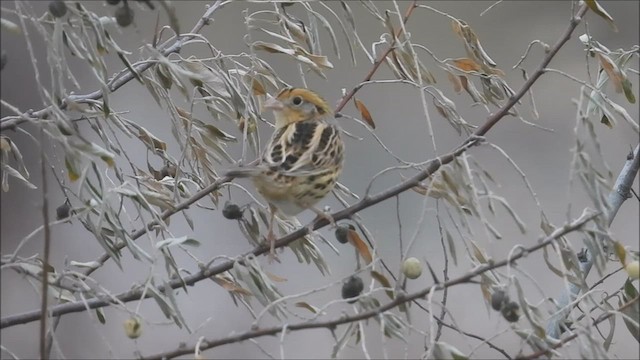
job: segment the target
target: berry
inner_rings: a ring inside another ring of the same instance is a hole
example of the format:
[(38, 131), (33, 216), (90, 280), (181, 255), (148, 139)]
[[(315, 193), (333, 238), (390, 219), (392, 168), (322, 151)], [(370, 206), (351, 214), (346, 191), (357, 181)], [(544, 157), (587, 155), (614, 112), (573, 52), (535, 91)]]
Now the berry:
[(519, 305), (515, 302), (511, 301), (506, 304), (502, 307), (501, 312), (504, 318), (509, 322), (516, 322), (519, 320), (520, 312)]
[(136, 339), (140, 336), (142, 332), (141, 325), (140, 321), (137, 318), (133, 317), (126, 320), (125, 320), (124, 324), (125, 332), (128, 337), (132, 339)]
[(59, 220), (69, 217), (70, 211), (70, 205), (66, 202), (56, 208), (56, 219)]
[[(354, 275), (347, 279), (347, 281), (343, 284), (341, 292), (343, 299), (348, 299), (356, 297), (361, 293), (364, 288), (363, 282), (359, 277)], [(347, 302), (353, 303), (356, 301), (354, 300), (353, 300)]]
[(506, 304), (509, 299), (505, 292), (501, 289), (496, 289), (492, 295), (491, 298), (491, 305), (494, 310), (499, 311), (500, 311), (505, 304)]
[(231, 203), (227, 201), (224, 206), (222, 212), (223, 215), (226, 219), (235, 220), (242, 218), (242, 211), (238, 205)]
[(625, 269), (627, 272), (629, 277), (633, 279), (637, 279), (640, 278), (640, 265), (639, 261), (635, 260), (637, 261), (632, 261), (627, 264), (626, 263)]
[(352, 224), (347, 225), (341, 224), (336, 228), (335, 232), (335, 236), (338, 241), (339, 242), (343, 244), (347, 243), (348, 241), (348, 231), (350, 230), (354, 230), (355, 232), (355, 228)]
[(128, 26), (133, 22), (134, 16), (133, 10), (128, 6), (124, 6), (120, 8), (118, 8), (115, 12), (115, 17), (117, 22), (119, 26), (123, 27), (127, 27)]
[(402, 271), (405, 276), (410, 279), (416, 279), (421, 275), (422, 271), (422, 266), (419, 260), (414, 257), (410, 257), (412, 258), (407, 258), (404, 262), (402, 266)]
[(54, 17), (58, 18), (62, 17), (66, 14), (67, 10), (66, 4), (61, 0), (53, 0), (49, 2), (49, 11)]

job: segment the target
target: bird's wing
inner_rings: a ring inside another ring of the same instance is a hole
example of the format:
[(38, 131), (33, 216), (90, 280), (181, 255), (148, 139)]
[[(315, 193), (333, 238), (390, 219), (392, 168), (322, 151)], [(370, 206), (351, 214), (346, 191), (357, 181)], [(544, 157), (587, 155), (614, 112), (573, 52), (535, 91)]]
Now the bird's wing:
[(275, 132), (263, 157), (264, 165), (287, 176), (306, 176), (323, 173), (333, 166), (342, 161), (342, 147), (339, 138), (339, 132), (337, 128), (323, 121), (314, 120), (294, 123), (287, 127)]

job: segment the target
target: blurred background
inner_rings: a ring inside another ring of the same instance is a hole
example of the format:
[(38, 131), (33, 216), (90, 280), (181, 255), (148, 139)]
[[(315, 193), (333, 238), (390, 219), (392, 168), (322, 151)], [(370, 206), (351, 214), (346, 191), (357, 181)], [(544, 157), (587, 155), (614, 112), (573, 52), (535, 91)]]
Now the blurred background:
[[(65, 315), (56, 333), (57, 346), (66, 358), (124, 358), (174, 349), (182, 342), (192, 345), (201, 337), (214, 339), (249, 330), (253, 319), (245, 307), (235, 307), (226, 290), (210, 281), (202, 281), (177, 297), (191, 334), (166, 319), (153, 301), (127, 303), (129, 310), (139, 307), (143, 322), (143, 335), (135, 341), (126, 337), (122, 324), (130, 314), (113, 307), (105, 308), (106, 324), (99, 324), (93, 311)], [(555, 132), (544, 131), (507, 116), (488, 135), (486, 139), (504, 149), (526, 174), (552, 223), (561, 226), (567, 219), (568, 203), (572, 203), (571, 218), (577, 217), (590, 202), (577, 182), (570, 188), (568, 177), (575, 143), (576, 107), (580, 84), (558, 74), (546, 74), (532, 87), (540, 118), (533, 120), (527, 100), (519, 111), (526, 119)], [(477, 34), (485, 50), (506, 74), (505, 79), (516, 92), (524, 82), (520, 70), (513, 69), (531, 41), (539, 40), (552, 46), (566, 29), (572, 12), (570, 1), (529, 1), (503, 2), (481, 15), (494, 1), (431, 1), (423, 3), (467, 22)], [(419, 93), (414, 87), (400, 84), (380, 84), (363, 87), (356, 96), (368, 107), (376, 124), (375, 133), (397, 157), (418, 163), (449, 151), (463, 140), (431, 106), (429, 110), (438, 152), (433, 149)], [(362, 220), (372, 233), (377, 253), (395, 272), (400, 266), (399, 239), (406, 245), (418, 234), (410, 255), (428, 262), (440, 276), (444, 265), (434, 199), (427, 200), (425, 220), (421, 222), (425, 198), (414, 192), (403, 193), (399, 198), (401, 229), (396, 218), (396, 198), (360, 212)], [(503, 259), (515, 245), (532, 246), (542, 235), (539, 213), (520, 176), (503, 156), (488, 147), (475, 147), (468, 153), (500, 184), (494, 191), (508, 200), (528, 228), (523, 235), (503, 208), (488, 217), (503, 235), (502, 241), (489, 238), (481, 230), (474, 239), (495, 260)], [(320, 231), (341, 251), (338, 255), (325, 244), (317, 242), (333, 273), (323, 277), (314, 265), (299, 263), (288, 248), (279, 256), (282, 262), (262, 265), (270, 272), (288, 280), (277, 284), (284, 296), (334, 284), (327, 289), (299, 299), (319, 307), (340, 297), (340, 281), (356, 270), (353, 249), (335, 242), (331, 228)], [(587, 14), (588, 27), (582, 23), (549, 66), (582, 79), (588, 79), (584, 48), (577, 37), (587, 31), (610, 50), (638, 45), (638, 1), (607, 1), (602, 3), (614, 19), (619, 31), (614, 33), (605, 21), (591, 12)], [(530, 352), (499, 314), (487, 309), (478, 286), (470, 283), (449, 289), (447, 309), (460, 329), (489, 338), (513, 356), (523, 347)], [(320, 329), (288, 333), (281, 345), (279, 337), (266, 337), (240, 343), (222, 346), (205, 353), (208, 358), (260, 358), (273, 355), (296, 358), (327, 358), (335, 342), (330, 330)], [(192, 231), (180, 214), (172, 217), (170, 229), (175, 236), (188, 235), (203, 244), (194, 251), (204, 262), (218, 255), (236, 256), (252, 249), (234, 222), (223, 218), (220, 211), (192, 207), (188, 211), (196, 227)], [(397, 163), (362, 125), (347, 119), (339, 120), (343, 129), (363, 139), (346, 138), (346, 167), (340, 181), (360, 196), (375, 173)], [(44, 105), (39, 98), (24, 37), (3, 31), (0, 39), (9, 59), (1, 75), (2, 100), (22, 109), (40, 109)], [(11, 254), (21, 240), (41, 224), (41, 193), (12, 180), (10, 191), (1, 195), (1, 254)], [(359, 84), (372, 67), (360, 50), (354, 67), (349, 59), (347, 46), (337, 23), (333, 22), (343, 58), (334, 56), (328, 34), (321, 31), (322, 49), (334, 66), (325, 80), (311, 72), (306, 75), (308, 85), (335, 106), (343, 94)], [(171, 134), (168, 115), (138, 82), (132, 81), (110, 96), (111, 106), (167, 142), (169, 153), (178, 158), (181, 152)], [(237, 1), (219, 10), (201, 33), (223, 54), (247, 53), (245, 11), (253, 12), (274, 6)], [(428, 47), (439, 59), (466, 57), (462, 41), (452, 31), (449, 18), (424, 9), (417, 9), (407, 24), (412, 41)], [(104, 251), (77, 221), (52, 227), (51, 264), (61, 270), (66, 260), (92, 261)], [(122, 271), (111, 261), (93, 275), (113, 295), (129, 289), (133, 282), (142, 283), (151, 273), (166, 277), (162, 261), (155, 268), (124, 255)], [(430, 340), (414, 330), (408, 333), (406, 342), (382, 337), (377, 323), (371, 319), (363, 340), (371, 357), (419, 357)], [(532, 278), (520, 277), (530, 303), (537, 304), (562, 292), (563, 280), (550, 272), (538, 252), (517, 263)], [(1, 317), (36, 309), (41, 305), (37, 289), (14, 271), (2, 271)], [(630, 150), (638, 144), (638, 134), (621, 120), (613, 129), (598, 125), (595, 130), (615, 180)], [(119, 46), (134, 53), (129, 58), (135, 60), (140, 46), (152, 42), (157, 14), (162, 25), (168, 23), (164, 11), (146, 11), (135, 5), (135, 25), (116, 32)], [(38, 321), (1, 330), (2, 344), (23, 359), (38, 357)], [(472, 107), (467, 93), (455, 94), (445, 75), (424, 52), (419, 54), (438, 80), (437, 87), (451, 99), (467, 122), (480, 126), (488, 116), (481, 106)], [(637, 198), (625, 202), (611, 228), (615, 239), (637, 251), (639, 234)], [(369, 48), (387, 29), (358, 3), (350, 3), (362, 42)], [(9, 131), (5, 134), (21, 148), (33, 183), (40, 187), (39, 152), (32, 139), (22, 133)], [(445, 328), (441, 339), (475, 358), (493, 358), (501, 354), (453, 331)], [(259, 56), (273, 66), (277, 73), (292, 86), (302, 86), (296, 62), (282, 55), (259, 52)], [(619, 320), (611, 355), (620, 358), (638, 358), (637, 343)], [(182, 1), (174, 3), (183, 32), (192, 27), (204, 12), (207, 2)], [(88, 67), (72, 58), (76, 75), (83, 87), (75, 93), (88, 93), (99, 88)], [(132, 160), (144, 168), (147, 155), (138, 140), (120, 137)], [(44, 45), (38, 36), (31, 36), (44, 84), (48, 84)], [(458, 267), (450, 263), (450, 278), (470, 270), (461, 241), (458, 245)], [(39, 233), (20, 250), (21, 257), (42, 253), (43, 235)], [(534, 46), (523, 65), (531, 75), (545, 54), (540, 46)], [(395, 171), (378, 179), (371, 189), (374, 194), (402, 180)], [(51, 177), (49, 200), (51, 216), (65, 198)], [(184, 58), (212, 56), (205, 45), (189, 45), (180, 53)], [(429, 316), (413, 306), (412, 326), (429, 332)], [(83, 1), (83, 5), (100, 14), (111, 15), (114, 9), (100, 1)], [(50, 155), (58, 164), (59, 175), (64, 176), (64, 160), (56, 144), (46, 143)], [(339, 355), (344, 358), (363, 358), (362, 345), (353, 342)], [(180, 252), (174, 252), (179, 265), (192, 272), (199, 270), (193, 259)], [(638, 121), (638, 108), (610, 90), (612, 100), (625, 106), (632, 118)], [(424, 288), (433, 282), (427, 273), (406, 285), (409, 292)], [(353, 314), (353, 307), (346, 304), (330, 308), (324, 319), (332, 319), (344, 312)], [(123, 64), (114, 53), (106, 56), (111, 74), (120, 70)], [(626, 277), (621, 273), (608, 280), (602, 289), (616, 290)], [(238, 136), (237, 125), (222, 121), (215, 124), (223, 130)], [(394, 76), (384, 64), (373, 79), (390, 79)], [(331, 196), (320, 203), (338, 211), (342, 206)], [(37, 15), (46, 12), (47, 2), (30, 2)], [(235, 189), (232, 193), (234, 201), (244, 205), (250, 199)], [(237, 159), (241, 155), (241, 143), (227, 149)], [(155, 239), (145, 236), (138, 241), (148, 250)], [(375, 1), (380, 9), (394, 9), (393, 2)], [(4, 8), (13, 8), (12, 3), (2, 2), (3, 16), (16, 21)], [(342, 112), (359, 117), (358, 111), (350, 103)], [(304, 225), (314, 217), (311, 212), (298, 216)], [(637, 96), (638, 76), (630, 73), (629, 77)], [(582, 245), (579, 236), (569, 236), (576, 250)], [(265, 327), (280, 323), (268, 317), (259, 324)], [(587, 282), (591, 284), (602, 277), (593, 270)], [(263, 140), (272, 129), (260, 123)], [(199, 108), (194, 114), (207, 121), (207, 112)], [(189, 105), (180, 95), (174, 101), (187, 109)], [(632, 58), (630, 68), (638, 69), (638, 56)], [(338, 1), (328, 5), (342, 15)], [(25, 124), (24, 129), (36, 135), (35, 127)], [(304, 18), (294, 5), (287, 10)], [(252, 302), (256, 313), (262, 308), (256, 300)], [(410, 3), (398, 2), (402, 12)], [(591, 61), (591, 76), (598, 65)], [(162, 164), (152, 159), (151, 163), (158, 169)], [(302, 321), (290, 316), (288, 323)], [(366, 287), (372, 280), (364, 274)], [(387, 301), (383, 294), (377, 295), (381, 302)], [(609, 272), (620, 264), (610, 263)], [(2, 116), (10, 115), (3, 106)], [(202, 205), (213, 206), (208, 199)]]

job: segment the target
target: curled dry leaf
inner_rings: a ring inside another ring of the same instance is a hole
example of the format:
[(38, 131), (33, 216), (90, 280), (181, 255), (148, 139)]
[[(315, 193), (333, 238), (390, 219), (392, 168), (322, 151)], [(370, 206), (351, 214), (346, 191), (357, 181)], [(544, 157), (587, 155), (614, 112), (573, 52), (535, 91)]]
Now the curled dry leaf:
[(361, 101), (354, 97), (354, 103), (356, 107), (360, 112), (362, 117), (372, 129), (376, 128), (375, 124), (369, 111), (362, 101)]
[(601, 65), (601, 66), (606, 73), (614, 84), (614, 88), (617, 93), (623, 93), (623, 83), (626, 78), (625, 74), (621, 71), (615, 63), (607, 56), (597, 52), (597, 56)]
[(240, 286), (236, 283), (227, 279), (218, 276), (210, 278), (215, 282), (229, 292), (245, 296), (251, 296), (252, 294), (250, 291)]
[(455, 65), (455, 67), (461, 70), (466, 72), (471, 71), (481, 72), (482, 69), (480, 65), (475, 62), (474, 60), (467, 58), (460, 58), (456, 59), (451, 60)]
[(370, 264), (372, 260), (372, 256), (367, 245), (360, 237), (356, 231), (349, 229), (348, 232), (348, 237), (349, 241), (356, 249), (360, 255), (365, 261), (368, 264)]

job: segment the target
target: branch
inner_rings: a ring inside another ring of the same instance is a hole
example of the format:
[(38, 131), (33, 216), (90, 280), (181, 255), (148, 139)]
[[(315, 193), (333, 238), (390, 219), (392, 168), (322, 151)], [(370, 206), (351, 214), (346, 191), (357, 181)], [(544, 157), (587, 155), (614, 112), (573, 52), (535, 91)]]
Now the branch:
[[(566, 42), (588, 8), (584, 4), (578, 12), (577, 16), (572, 19), (567, 30), (544, 58), (541, 65), (517, 93), (497, 112), (488, 118), (486, 122), (471, 135), (457, 148), (451, 152), (428, 162), (428, 166), (412, 177), (384, 191), (372, 196), (365, 197), (358, 203), (330, 215), (335, 221), (351, 217), (355, 213), (412, 188), (437, 171), (441, 166), (449, 163), (480, 140), (480, 136), (485, 135), (526, 93), (533, 84), (532, 80), (540, 77), (553, 57)], [(219, 274), (232, 268), (235, 260), (230, 260), (184, 278), (186, 285), (191, 285), (200, 280)], [(8, 327), (33, 321), (37, 318), (38, 310), (10, 316), (0, 319), (0, 328)], [(231, 181), (231, 177), (224, 177), (199, 192), (190, 199), (177, 206), (183, 209), (195, 202), (218, 187), (222, 183)], [(50, 309), (53, 316), (74, 312), (79, 312), (85, 309), (85, 302), (75, 302), (58, 305)], [(285, 246), (308, 233), (308, 227), (303, 227), (275, 241), (276, 248)], [(142, 290), (132, 290), (117, 297), (123, 302), (138, 300), (142, 294)], [(107, 306), (111, 301), (95, 298), (86, 302), (88, 309)], [(251, 255), (257, 256), (265, 253), (270, 250), (267, 245), (260, 245), (240, 257)], [(312, 226), (312, 230), (316, 230), (330, 224), (325, 218), (321, 218)], [(183, 287), (183, 283), (179, 279), (169, 282), (171, 288)], [(147, 232), (146, 228), (138, 231), (134, 235), (141, 233), (138, 237)], [(169, 213), (165, 212), (163, 218), (170, 217)], [(159, 290), (164, 291), (164, 286), (158, 286)]]
[[(620, 173), (612, 190), (609, 195), (607, 200), (609, 207), (607, 219), (609, 227), (613, 221), (615, 216), (625, 200), (631, 197), (630, 191), (631, 187), (640, 168), (640, 163), (639, 144), (630, 155)], [(558, 312), (547, 321), (546, 331), (549, 337), (559, 338), (561, 324), (570, 313), (573, 306), (570, 306), (582, 291), (581, 286), (571, 283), (558, 298), (558, 308), (562, 310)], [(584, 279), (588, 276), (593, 264), (593, 255), (587, 250), (585, 260), (581, 261), (579, 265)]]
[[(278, 334), (284, 330), (289, 331), (318, 328), (326, 328), (333, 331), (339, 325), (372, 318), (407, 302), (422, 298), (434, 290), (441, 290), (458, 284), (467, 283), (475, 277), (488, 271), (508, 265), (512, 265), (515, 261), (528, 255), (550, 244), (556, 239), (580, 228), (586, 223), (600, 214), (584, 212), (582, 216), (571, 223), (557, 229), (551, 234), (535, 245), (524, 249), (510, 258), (497, 262), (484, 264), (462, 276), (445, 282), (441, 284), (434, 284), (422, 290), (408, 295), (398, 294), (394, 300), (377, 308), (361, 313), (348, 316), (343, 316), (337, 319), (321, 322), (305, 322), (289, 325), (285, 327), (280, 326), (250, 331), (220, 339), (200, 342), (200, 351), (223, 345), (263, 336)], [(145, 357), (142, 359), (162, 359), (171, 358), (195, 352), (195, 345), (191, 347), (181, 347), (174, 350)]]
[[(207, 9), (188, 35), (177, 35), (177, 39), (171, 45), (167, 46), (168, 41), (158, 47), (163, 56), (179, 52), (187, 41), (194, 39), (201, 29), (210, 22), (213, 13), (230, 1), (217, 0)], [(27, 111), (18, 118), (11, 116), (0, 120), (0, 131), (4, 131), (9, 129), (13, 129), (24, 122), (42, 119), (46, 117), (56, 105), (52, 105), (37, 111)], [(69, 103), (80, 103), (97, 100), (102, 98), (104, 94), (102, 90), (97, 90), (91, 93), (80, 95), (68, 95), (58, 107), (63, 110), (66, 109)], [(124, 75), (114, 80), (108, 87), (112, 93), (136, 77), (129, 69), (124, 69), (119, 72), (124, 72)], [(133, 66), (139, 74), (147, 70), (156, 63), (149, 58), (148, 60)]]

